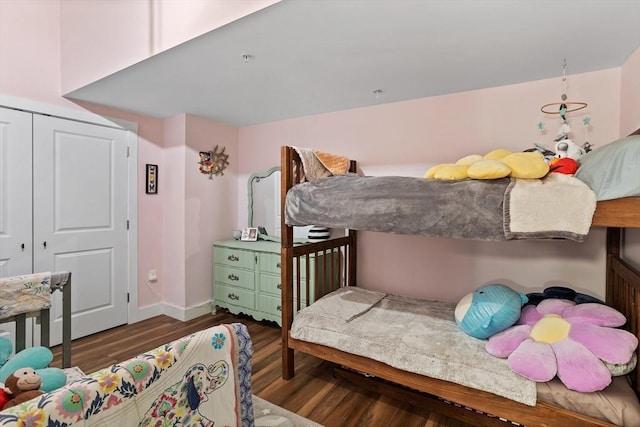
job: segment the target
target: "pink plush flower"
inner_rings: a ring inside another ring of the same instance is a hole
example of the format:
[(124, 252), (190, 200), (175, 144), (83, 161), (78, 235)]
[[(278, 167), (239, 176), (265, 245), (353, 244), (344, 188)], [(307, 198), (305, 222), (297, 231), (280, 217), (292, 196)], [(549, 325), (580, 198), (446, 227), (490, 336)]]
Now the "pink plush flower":
[(591, 392), (604, 389), (611, 381), (611, 373), (602, 361), (614, 364), (624, 364), (629, 362), (638, 344), (638, 339), (629, 332), (615, 328), (623, 325), (626, 321), (625, 317), (616, 310), (603, 304), (589, 303), (576, 305), (573, 301), (557, 299), (545, 299), (536, 306), (530, 305), (523, 308), (520, 319), (516, 325), (492, 336), (486, 346), (486, 350), (495, 357), (508, 358), (508, 366), (518, 374), (537, 382), (546, 382), (557, 376), (570, 389), (582, 392)]

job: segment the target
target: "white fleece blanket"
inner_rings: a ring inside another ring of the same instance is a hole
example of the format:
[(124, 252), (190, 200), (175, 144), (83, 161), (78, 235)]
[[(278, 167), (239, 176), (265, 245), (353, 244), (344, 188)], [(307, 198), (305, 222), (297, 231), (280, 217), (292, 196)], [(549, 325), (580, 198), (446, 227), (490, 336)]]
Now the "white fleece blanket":
[(510, 239), (562, 237), (577, 241), (583, 241), (590, 228), (597, 201), (595, 193), (582, 181), (572, 176), (558, 173), (550, 173), (543, 179), (516, 179), (511, 182), (506, 193), (504, 210), (505, 216), (505, 238)]
[(460, 330), (454, 320), (455, 304), (409, 298), (369, 291), (361, 288), (347, 287), (327, 295), (312, 305), (300, 311), (296, 316), (291, 329), (291, 336), (296, 339), (321, 344), (382, 362), (399, 369), (452, 382), (492, 393), (532, 406), (536, 404), (536, 384), (514, 373), (508, 366), (506, 360), (493, 357), (484, 350), (486, 341), (470, 337)]

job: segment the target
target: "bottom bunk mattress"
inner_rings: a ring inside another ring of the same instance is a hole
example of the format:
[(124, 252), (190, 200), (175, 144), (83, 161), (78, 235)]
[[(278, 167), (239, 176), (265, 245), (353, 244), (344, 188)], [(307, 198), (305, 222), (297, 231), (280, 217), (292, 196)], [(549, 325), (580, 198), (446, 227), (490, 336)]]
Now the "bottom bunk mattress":
[(486, 341), (470, 337), (460, 330), (454, 320), (455, 304), (391, 295), (355, 287), (345, 287), (325, 296), (296, 314), (290, 333), (291, 338), (323, 345), (375, 360), (399, 369), (459, 384), (468, 387), (486, 391), (531, 406), (536, 404), (537, 399), (620, 425), (640, 425), (640, 404), (625, 378), (619, 378), (606, 390), (612, 393), (608, 397), (604, 391), (599, 393), (579, 393), (568, 390), (559, 381), (539, 384), (518, 375), (509, 368), (505, 359), (496, 358), (485, 351)]

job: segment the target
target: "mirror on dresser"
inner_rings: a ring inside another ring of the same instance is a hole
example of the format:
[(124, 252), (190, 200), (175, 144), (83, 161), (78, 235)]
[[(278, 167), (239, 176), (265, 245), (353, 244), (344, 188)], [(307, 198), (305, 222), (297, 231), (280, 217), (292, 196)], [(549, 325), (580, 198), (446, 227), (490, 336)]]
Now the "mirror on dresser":
[[(228, 309), (233, 314), (242, 313), (252, 316), (255, 320), (267, 320), (281, 324), (281, 298), (280, 197), (280, 167), (273, 167), (265, 171), (252, 174), (248, 179), (248, 219), (247, 223), (249, 227), (264, 227), (266, 235), (261, 234), (257, 241), (228, 240), (215, 242), (213, 246), (213, 295), (212, 308), (215, 313), (217, 307)], [(324, 281), (327, 275), (337, 282), (338, 267), (340, 255), (338, 253), (328, 254), (320, 253), (310, 256), (308, 263), (303, 260), (300, 265), (300, 274), (294, 266), (294, 276), (299, 275), (303, 283), (307, 275), (307, 271), (314, 272), (310, 278), (309, 287), (302, 290), (299, 297), (302, 302), (315, 300), (315, 284), (318, 279)], [(310, 227), (294, 227), (294, 236), (300, 242), (307, 241), (307, 232)], [(325, 266), (316, 268), (316, 262), (320, 266)]]
[[(280, 192), (280, 167), (275, 166), (265, 171), (255, 173), (249, 176), (247, 183), (248, 209), (248, 227), (264, 227), (269, 240), (279, 241), (281, 233)], [(294, 238), (298, 241), (305, 241), (308, 235), (308, 231), (311, 226), (305, 227), (294, 227)], [(262, 234), (260, 237), (265, 238)]]
[(248, 227), (264, 227), (268, 236), (280, 236), (280, 167), (272, 167), (266, 171), (255, 173), (248, 178), (247, 188), (248, 202)]

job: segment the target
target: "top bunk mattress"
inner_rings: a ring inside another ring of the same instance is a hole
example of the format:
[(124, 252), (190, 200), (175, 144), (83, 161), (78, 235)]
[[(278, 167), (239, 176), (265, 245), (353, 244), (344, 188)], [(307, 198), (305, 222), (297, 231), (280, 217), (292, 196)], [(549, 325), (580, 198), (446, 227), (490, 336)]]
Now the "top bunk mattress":
[(295, 185), (287, 192), (285, 204), (285, 222), (291, 226), (303, 226), (310, 225), (436, 237), (480, 240), (549, 239), (558, 238), (583, 241), (589, 230), (596, 205), (596, 196), (588, 186), (574, 177), (557, 173), (550, 173), (542, 179), (514, 179), (441, 181), (410, 177), (389, 176), (383, 177), (359, 176), (352, 174), (325, 177)]

